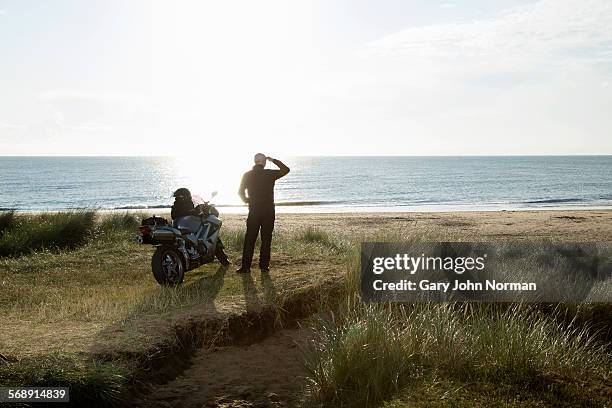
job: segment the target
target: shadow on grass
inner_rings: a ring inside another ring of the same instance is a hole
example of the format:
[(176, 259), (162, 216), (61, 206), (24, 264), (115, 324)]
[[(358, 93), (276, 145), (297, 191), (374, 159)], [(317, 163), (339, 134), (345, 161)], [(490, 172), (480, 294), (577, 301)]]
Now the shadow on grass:
[(93, 355), (107, 355), (112, 359), (114, 347), (120, 355), (122, 350), (132, 350), (147, 349), (152, 345), (164, 340), (167, 335), (176, 329), (175, 326), (179, 320), (186, 319), (195, 314), (204, 314), (209, 315), (213, 318), (219, 315), (215, 305), (215, 300), (223, 287), (227, 266), (219, 266), (214, 274), (205, 276), (177, 286), (159, 286), (149, 291), (127, 314), (124, 318), (100, 331), (92, 349)]
[(260, 308), (261, 304), (253, 279), (250, 273), (245, 273), (241, 275), (241, 279), (245, 301), (245, 305), (247, 312), (256, 312)]
[(244, 274), (241, 277), (246, 308), (247, 312), (255, 312), (260, 311), (264, 303), (268, 306), (275, 306), (278, 299), (275, 287), (269, 273), (262, 272), (260, 277), (263, 299), (260, 299), (252, 276), (250, 273)]
[(277, 302), (277, 293), (274, 285), (269, 273), (262, 272), (261, 275), (261, 282), (263, 289), (264, 297), (265, 301), (271, 304)]
[[(144, 298), (133, 307), (124, 318), (104, 328), (97, 334), (89, 353), (93, 361), (108, 363), (125, 370), (124, 382), (132, 383), (132, 387), (121, 387), (123, 395), (117, 396), (117, 403), (122, 403), (130, 398), (128, 389), (132, 389), (143, 381), (157, 383), (173, 378), (187, 367), (192, 354), (195, 349), (202, 346), (203, 333), (214, 335), (222, 318), (215, 305), (215, 301), (223, 287), (227, 267), (219, 266), (214, 273), (175, 287), (157, 287), (147, 292)], [(203, 324), (212, 322), (210, 327)], [(206, 319), (200, 318), (204, 314)]]

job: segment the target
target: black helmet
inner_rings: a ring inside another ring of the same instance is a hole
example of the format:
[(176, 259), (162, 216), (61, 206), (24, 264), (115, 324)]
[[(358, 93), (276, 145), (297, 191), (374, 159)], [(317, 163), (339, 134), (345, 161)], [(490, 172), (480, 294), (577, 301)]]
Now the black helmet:
[(190, 191), (186, 188), (179, 188), (173, 193), (173, 197), (178, 198), (182, 198), (190, 200), (192, 199)]

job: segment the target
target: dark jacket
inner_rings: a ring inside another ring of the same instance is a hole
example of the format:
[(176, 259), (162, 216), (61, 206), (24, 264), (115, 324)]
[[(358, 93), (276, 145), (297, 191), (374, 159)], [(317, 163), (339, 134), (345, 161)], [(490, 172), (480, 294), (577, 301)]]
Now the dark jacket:
[(195, 213), (193, 202), (190, 200), (178, 200), (177, 198), (171, 208), (171, 217), (173, 220), (177, 218), (189, 215), (194, 215)]
[[(244, 202), (249, 204), (250, 208), (274, 207), (274, 189), (275, 181), (289, 173), (291, 169), (279, 160), (271, 161), (280, 168), (278, 170), (266, 169), (261, 165), (255, 165), (252, 170), (246, 172), (243, 176), (238, 193)], [(248, 196), (244, 193), (248, 191)]]

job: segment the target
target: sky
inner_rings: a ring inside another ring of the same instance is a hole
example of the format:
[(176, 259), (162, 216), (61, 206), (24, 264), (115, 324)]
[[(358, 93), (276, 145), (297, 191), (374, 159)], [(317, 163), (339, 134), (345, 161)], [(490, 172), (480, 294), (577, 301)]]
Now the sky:
[(292, 1), (282, 0), (207, 1), (81, 0), (0, 0), (0, 155), (186, 155), (213, 154), (219, 157), (247, 156), (260, 151), (273, 156), (322, 155), (484, 155), (525, 154), (612, 154), (612, 0), (542, 0), (538, 1), (333, 0)]

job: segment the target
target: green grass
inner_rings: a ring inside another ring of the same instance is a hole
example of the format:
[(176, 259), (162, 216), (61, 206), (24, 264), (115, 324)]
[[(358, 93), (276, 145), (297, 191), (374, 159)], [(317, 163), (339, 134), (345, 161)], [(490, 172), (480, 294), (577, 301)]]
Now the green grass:
[(403, 336), (403, 331), (391, 315), (384, 310), (372, 307), (352, 309), (350, 314), (339, 319), (333, 315), (327, 319), (320, 319), (315, 327), (316, 337), (314, 347), (306, 353), (305, 365), (308, 373), (306, 389), (307, 404), (314, 406), (375, 406), (402, 389), (410, 378), (414, 358)]
[[(346, 297), (339, 300), (333, 312), (316, 317), (313, 326), (315, 341), (305, 354), (305, 362), (308, 373), (304, 401), (305, 406), (328, 407), (376, 407), (392, 401), (388, 407), (421, 406), (502, 406), (508, 403), (548, 406), (567, 404), (593, 406), (584, 401), (604, 401), (610, 397), (610, 379), (612, 375), (612, 357), (605, 333), (610, 330), (609, 319), (611, 311), (609, 304), (550, 304), (422, 303), (366, 304), (360, 298), (360, 238), (344, 251), (347, 272)], [(432, 237), (414, 236), (381, 235), (369, 239), (381, 242), (401, 241), (419, 244)], [(436, 400), (419, 394), (425, 389), (437, 389), (440, 399)], [(475, 395), (479, 387), (497, 389), (485, 397)], [(465, 392), (455, 392), (457, 383), (466, 388)], [(581, 387), (593, 388), (591, 393), (581, 392)], [(317, 234), (308, 234), (317, 240)]]
[(4, 386), (24, 386), (22, 385), (45, 387), (69, 387), (71, 406), (80, 406), (111, 407), (118, 405), (126, 382), (125, 373), (115, 364), (92, 361), (86, 361), (76, 355), (52, 353), (48, 355), (21, 359), (17, 362), (0, 363), (0, 383)]
[(226, 248), (234, 251), (241, 252), (243, 248), (245, 236), (245, 231), (236, 229), (223, 229), (222, 227), (221, 238), (223, 243)]
[(118, 233), (128, 233), (135, 234), (139, 227), (143, 218), (148, 216), (144, 214), (134, 213), (125, 212), (127, 213), (113, 213), (104, 215), (97, 226), (98, 235)]
[(14, 225), (15, 221), (15, 211), (3, 211), (5, 212), (0, 212), (0, 239), (3, 234), (3, 233)]
[(94, 238), (104, 241), (108, 238), (115, 241), (118, 235), (135, 234), (142, 219), (147, 215), (135, 213), (115, 213), (102, 215), (100, 222), (95, 222), (99, 215), (94, 211), (82, 211), (30, 214), (20, 214), (13, 211), (0, 212), (0, 257), (21, 256), (39, 251), (51, 250), (74, 249), (84, 245)]
[(299, 241), (312, 244), (321, 245), (331, 249), (336, 249), (340, 246), (338, 240), (331, 236), (326, 232), (318, 228), (312, 227), (308, 227), (304, 229), (299, 231), (295, 235), (295, 239)]
[(74, 211), (76, 212), (46, 213), (34, 215), (16, 214), (12, 212), (5, 213), (0, 216), (0, 256), (18, 256), (35, 251), (48, 249), (52, 250), (63, 249), (72, 249), (84, 244), (94, 234), (95, 216), (95, 211)]
[(502, 408), (514, 408), (535, 407), (539, 408), (560, 407), (589, 407), (598, 408), (608, 406), (610, 399), (602, 388), (593, 388), (581, 382), (551, 382), (543, 384), (539, 387), (520, 387), (515, 384), (484, 381), (472, 381), (458, 380), (441, 375), (427, 374), (396, 395), (393, 399), (382, 404), (384, 408), (479, 408), (497, 407)]
[(319, 319), (314, 326), (317, 336), (314, 346), (307, 352), (306, 365), (308, 372), (306, 403), (310, 406), (366, 407), (379, 405), (422, 381), (424, 377), (436, 374), (444, 378), (464, 383), (481, 382), (512, 385), (518, 394), (523, 390), (544, 389), (559, 378), (569, 384), (585, 381), (602, 385), (612, 374), (612, 361), (605, 345), (599, 343), (584, 329), (574, 329), (566, 327), (532, 307), (516, 305), (504, 309), (495, 305), (464, 305), (427, 303), (412, 305), (368, 305), (357, 303), (341, 314)]

